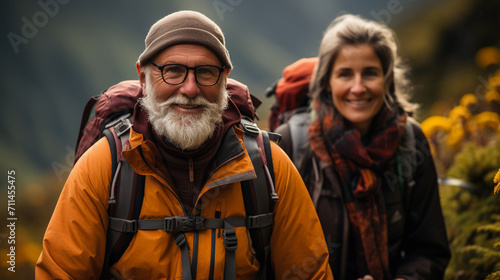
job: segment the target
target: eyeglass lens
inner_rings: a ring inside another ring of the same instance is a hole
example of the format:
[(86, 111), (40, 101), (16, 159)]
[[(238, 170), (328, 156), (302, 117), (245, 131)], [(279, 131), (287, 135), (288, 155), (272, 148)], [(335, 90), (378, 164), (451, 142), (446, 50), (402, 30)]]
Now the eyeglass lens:
[[(201, 85), (212, 85), (217, 83), (220, 74), (220, 70), (217, 66), (207, 65), (200, 66), (194, 67), (195, 77), (197, 82)], [(172, 64), (170, 65), (166, 65), (163, 69), (163, 77), (167, 83), (172, 84), (179, 84), (183, 82), (187, 76), (188, 69), (187, 66), (176, 64)]]

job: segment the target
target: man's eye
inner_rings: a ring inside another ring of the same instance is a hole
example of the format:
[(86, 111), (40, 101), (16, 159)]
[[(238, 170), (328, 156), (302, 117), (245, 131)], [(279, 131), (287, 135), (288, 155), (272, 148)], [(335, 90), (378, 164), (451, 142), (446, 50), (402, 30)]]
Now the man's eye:
[(203, 66), (205, 67), (200, 67), (197, 69), (197, 73), (201, 75), (203, 75), (216, 76), (218, 73), (218, 69), (216, 67), (212, 66)]
[(177, 66), (169, 66), (164, 68), (164, 72), (168, 74), (176, 74), (183, 73), (185, 70), (184, 71), (183, 67)]

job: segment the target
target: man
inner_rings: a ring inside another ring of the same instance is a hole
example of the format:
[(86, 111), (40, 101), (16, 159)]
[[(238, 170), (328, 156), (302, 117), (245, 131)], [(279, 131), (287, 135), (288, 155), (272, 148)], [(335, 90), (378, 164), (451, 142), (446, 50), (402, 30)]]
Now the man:
[[(146, 46), (137, 63), (140, 82), (145, 96), (135, 107), (128, 148), (123, 155), (135, 172), (146, 176), (144, 198), (139, 219), (144, 220), (178, 216), (197, 216), (207, 218), (246, 217), (242, 194), (241, 181), (253, 178), (255, 171), (242, 139), (244, 132), (239, 126), (241, 115), (226, 93), (227, 76), (232, 68), (222, 31), (214, 22), (198, 12), (182, 11), (168, 15), (153, 25), (146, 38)], [(77, 162), (64, 187), (44, 237), (43, 250), (36, 266), (36, 279), (98, 279), (102, 271), (117, 279), (228, 279), (225, 243), (226, 229), (201, 230), (184, 232), (190, 254), (185, 256), (176, 242), (176, 234), (162, 230), (138, 230), (130, 244), (119, 260), (110, 267), (103, 267), (108, 219), (107, 210), (110, 190), (111, 168), (110, 148), (104, 137), (89, 149)], [(288, 158), (275, 144), (271, 143), (275, 180), (275, 189), (279, 198), (274, 207), (274, 221), (270, 244), (271, 267), (277, 279), (333, 279), (328, 262), (328, 251), (315, 210), (299, 175)], [(261, 265), (255, 258), (250, 238), (245, 227), (235, 227), (237, 246), (234, 257), (236, 278), (254, 279)]]

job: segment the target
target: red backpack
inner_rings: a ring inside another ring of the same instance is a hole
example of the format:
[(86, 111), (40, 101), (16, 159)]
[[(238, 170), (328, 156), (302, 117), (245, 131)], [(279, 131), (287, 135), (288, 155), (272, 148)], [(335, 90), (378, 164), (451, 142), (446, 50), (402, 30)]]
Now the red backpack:
[(312, 58), (303, 58), (284, 68), (283, 73), (283, 77), (279, 79), (276, 83), (267, 89), (266, 93), (266, 97), (275, 96), (276, 100), (272, 106), (268, 121), (270, 131), (273, 131), (280, 125), (287, 122), (293, 115), (302, 112), (307, 111), (310, 103), (310, 98), (308, 94), (309, 90), (309, 85), (318, 57)]
[[(111, 190), (108, 212), (109, 216), (109, 226), (107, 234), (106, 253), (101, 279), (108, 279), (108, 268), (120, 259), (136, 232), (142, 229), (137, 226), (144, 193), (144, 176), (136, 174), (121, 155), (123, 145), (128, 139), (134, 107), (143, 92), (138, 80), (128, 80), (116, 84), (101, 94), (90, 99), (84, 109), (76, 146), (75, 164), (83, 153), (102, 137), (106, 137), (110, 146), (112, 161), (112, 178), (110, 182)], [(242, 115), (241, 124), (245, 131), (244, 142), (257, 174), (257, 179), (241, 182), (247, 217), (230, 217), (238, 224), (233, 226), (246, 226), (249, 230), (257, 258), (262, 265), (258, 277), (269, 279), (273, 277), (269, 254), (269, 244), (272, 231), (274, 203), (278, 198), (274, 189), (274, 173), (270, 145), (270, 141), (279, 141), (279, 135), (260, 130), (253, 121), (256, 117), (255, 110), (261, 104), (260, 100), (249, 92), (247, 86), (233, 79), (228, 79), (227, 87), (232, 101), (236, 104)], [(183, 278), (191, 280), (191, 270), (187, 245), (182, 239), (186, 231), (206, 230), (207, 228), (197, 222), (210, 219), (199, 217), (167, 217), (162, 220), (171, 222), (167, 228), (161, 228), (176, 235), (175, 239), (182, 253)], [(226, 228), (220, 228), (228, 232), (223, 236), (227, 239), (226, 254), (226, 266), (225, 275), (228, 279), (235, 278), (234, 254), (237, 244), (236, 235)]]

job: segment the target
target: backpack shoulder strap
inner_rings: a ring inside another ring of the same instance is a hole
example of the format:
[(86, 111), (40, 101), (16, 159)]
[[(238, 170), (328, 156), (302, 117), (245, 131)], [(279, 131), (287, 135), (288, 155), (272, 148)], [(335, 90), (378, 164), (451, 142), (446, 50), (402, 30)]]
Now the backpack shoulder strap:
[(117, 231), (115, 226), (117, 219), (138, 219), (144, 195), (144, 176), (136, 174), (128, 163), (123, 157), (121, 153), (125, 143), (128, 142), (132, 116), (125, 115), (106, 127), (103, 133), (108, 140), (110, 146), (112, 161), (112, 179), (110, 183), (110, 196), (108, 212), (109, 216), (109, 223), (107, 235), (105, 259), (101, 276), (101, 279), (108, 279), (108, 269), (118, 261), (128, 246), (134, 234), (129, 231), (133, 230)]
[(290, 137), (292, 144), (292, 159), (294, 163), (296, 163), (299, 155), (300, 154), (299, 150), (304, 144), (304, 143), (308, 141), (308, 136), (307, 129), (310, 123), (310, 113), (306, 108), (302, 107), (295, 110), (293, 114), (288, 121), (288, 127), (290, 131)]
[(406, 127), (405, 132), (402, 143), (399, 145), (396, 159), (398, 179), (401, 192), (403, 199), (403, 203), (406, 208), (410, 198), (411, 191), (416, 184), (415, 180), (417, 163), (417, 152), (415, 135), (414, 126), (418, 126), (418, 123), (413, 118), (408, 118), (406, 122)]
[[(242, 182), (242, 192), (247, 216), (268, 215), (273, 215), (274, 201), (279, 199), (275, 191), (274, 184), (275, 181), (270, 144), (270, 138), (275, 137), (267, 132), (262, 131), (251, 121), (243, 119), (242, 122), (245, 132), (243, 139), (249, 155), (257, 175), (257, 179)], [(272, 231), (272, 224), (266, 227), (257, 228), (249, 230), (255, 254), (261, 265), (261, 268), (258, 274), (258, 278), (266, 279), (270, 279), (273, 275), (270, 263), (270, 248), (269, 244)]]

